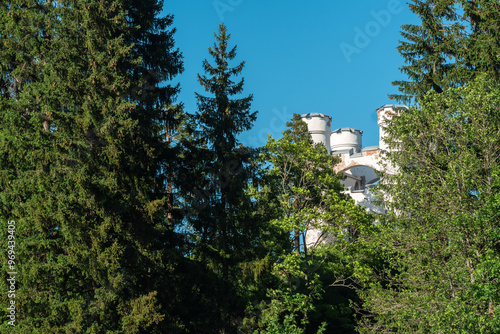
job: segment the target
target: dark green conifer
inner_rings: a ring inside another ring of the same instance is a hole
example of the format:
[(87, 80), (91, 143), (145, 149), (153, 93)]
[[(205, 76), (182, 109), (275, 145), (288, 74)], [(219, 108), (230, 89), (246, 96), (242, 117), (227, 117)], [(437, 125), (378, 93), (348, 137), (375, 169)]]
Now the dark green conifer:
[(486, 268), (498, 268), (499, 253), (490, 236), (498, 234), (498, 215), (492, 209), (497, 203), (498, 166), (499, 154), (498, 147), (499, 119), (498, 115), (499, 23), (499, 2), (482, 0), (440, 0), (414, 1), (411, 5), (412, 10), (422, 19), (422, 26), (405, 26), (407, 42), (401, 42), (400, 51), (409, 65), (403, 67), (403, 71), (409, 75), (409, 82), (397, 82), (403, 95), (398, 97), (403, 101), (414, 99), (418, 106), (402, 111), (387, 124), (387, 140), (390, 148), (385, 156), (386, 163), (397, 167), (397, 173), (383, 176), (379, 186), (388, 214), (379, 219), (381, 232), (374, 240), (373, 249), (377, 249), (384, 264), (383, 269), (375, 268), (373, 282), (360, 292), (364, 303), (365, 321), (359, 328), (368, 333), (392, 332), (493, 333), (498, 331), (498, 307), (500, 300), (493, 285), (497, 284), (492, 270)]
[(207, 59), (202, 63), (206, 74), (198, 75), (199, 83), (209, 95), (196, 94), (198, 109), (193, 118), (197, 128), (193, 135), (192, 147), (185, 153), (198, 162), (198, 166), (185, 173), (190, 194), (186, 198), (185, 214), (192, 229), (191, 237), (193, 242), (192, 255), (204, 268), (206, 278), (201, 288), (206, 297), (212, 300), (208, 311), (214, 314), (206, 317), (212, 321), (214, 331), (221, 328), (227, 331), (234, 327), (237, 317), (243, 314), (248, 287), (242, 287), (242, 268), (244, 263), (251, 262), (256, 256), (255, 252), (259, 230), (259, 222), (253, 219), (252, 204), (245, 190), (256, 171), (254, 163), (255, 153), (253, 149), (240, 145), (237, 136), (242, 132), (250, 129), (257, 113), (250, 110), (253, 95), (242, 96), (244, 80), (234, 82), (234, 77), (240, 74), (244, 66), (244, 61), (232, 68), (229, 63), (236, 57), (236, 47), (228, 48), (229, 36), (226, 27), (222, 24), (219, 29), (214, 46), (208, 49), (214, 60), (213, 66)]
[(431, 89), (440, 92), (457, 83), (456, 69), (451, 59), (455, 59), (457, 55), (456, 41), (459, 28), (457, 24), (449, 25), (450, 22), (456, 23), (457, 17), (453, 7), (454, 3), (449, 1), (423, 0), (414, 0), (409, 5), (411, 11), (416, 14), (421, 21), (420, 25), (407, 24), (402, 26), (402, 35), (404, 39), (397, 48), (405, 61), (405, 65), (401, 67), (401, 72), (407, 76), (408, 80), (393, 81), (393, 85), (398, 86), (399, 93), (389, 96), (407, 104), (422, 98), (423, 94)]
[(433, 90), (440, 93), (449, 88), (461, 86), (474, 79), (478, 73), (486, 73), (497, 80), (500, 67), (500, 61), (498, 57), (499, 47), (498, 42), (500, 31), (500, 4), (486, 0), (455, 0), (451, 1), (439, 0), (413, 0), (409, 4), (410, 10), (417, 15), (422, 23), (416, 25), (412, 24), (403, 25), (401, 33), (404, 39), (397, 48), (405, 61), (405, 65), (401, 67), (402, 73), (406, 75), (409, 79), (394, 81), (393, 85), (398, 87), (399, 93), (388, 96), (406, 104), (421, 101), (426, 92)]
[[(0, 202), (1, 225), (8, 220), (16, 220), (17, 295), (15, 300), (18, 310), (15, 329), (20, 332), (51, 333), (104, 333), (156, 333), (176, 330), (175, 319), (169, 312), (172, 302), (165, 283), (171, 273), (169, 259), (172, 232), (166, 227), (164, 173), (161, 167), (167, 152), (161, 136), (161, 107), (173, 99), (178, 89), (169, 85), (159, 88), (161, 81), (171, 78), (182, 70), (180, 54), (173, 46), (172, 32), (168, 30), (172, 17), (156, 18), (163, 5), (158, 1), (13, 1), (0, 6)], [(2, 295), (2, 306), (8, 300)], [(0, 314), (5, 318), (5, 307)]]

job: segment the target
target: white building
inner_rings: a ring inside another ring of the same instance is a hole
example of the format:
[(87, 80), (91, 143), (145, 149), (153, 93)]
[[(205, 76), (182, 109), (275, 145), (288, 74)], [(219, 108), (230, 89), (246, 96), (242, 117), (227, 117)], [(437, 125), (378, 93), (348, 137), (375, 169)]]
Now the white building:
[[(386, 133), (385, 129), (389, 120), (394, 116), (398, 115), (400, 109), (408, 109), (403, 105), (397, 105), (387, 104), (375, 110), (378, 116), (379, 134), (379, 145), (376, 146), (362, 147), (362, 131), (357, 129), (347, 127), (339, 128), (331, 131), (332, 117), (321, 113), (310, 113), (301, 115), (303, 120), (307, 123), (310, 132), (315, 143), (321, 143), (325, 145), (330, 154), (339, 156), (342, 161), (333, 167), (337, 173), (341, 172), (346, 176), (341, 182), (345, 188), (345, 193), (349, 194), (354, 200), (356, 204), (365, 206), (367, 210), (374, 212), (381, 212), (382, 209), (374, 203), (375, 197), (370, 188), (374, 187), (380, 179), (376, 171), (394, 172), (396, 168), (389, 168), (383, 164), (383, 151), (387, 151), (388, 147), (384, 140)], [(319, 231), (310, 230), (307, 235), (306, 242), (309, 245), (315, 245), (318, 241)]]

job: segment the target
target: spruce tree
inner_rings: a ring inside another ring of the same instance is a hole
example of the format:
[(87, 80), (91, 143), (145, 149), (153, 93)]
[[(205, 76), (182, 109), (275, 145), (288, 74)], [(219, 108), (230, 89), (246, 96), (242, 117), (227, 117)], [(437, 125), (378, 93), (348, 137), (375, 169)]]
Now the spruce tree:
[(462, 26), (461, 34), (463, 42), (461, 46), (461, 51), (463, 56), (464, 70), (459, 75), (472, 79), (479, 74), (484, 73), (498, 81), (500, 70), (500, 59), (498, 56), (500, 49), (499, 41), (500, 39), (500, 5), (497, 1), (479, 0), (472, 1), (462, 0), (459, 8), (463, 9)]
[[(458, 17), (454, 10), (454, 2), (435, 0), (414, 0), (409, 5), (411, 11), (416, 14), (421, 21), (420, 25), (403, 24), (401, 33), (404, 39), (397, 48), (407, 64), (401, 67), (401, 72), (407, 76), (408, 80), (393, 81), (393, 85), (397, 86), (400, 93), (391, 95), (390, 98), (394, 98), (403, 103), (411, 103), (420, 100), (426, 92), (430, 90), (441, 92), (448, 87), (456, 85), (460, 81), (456, 76), (457, 71), (452, 60), (458, 57), (457, 40), (457, 34), (460, 30), (460, 26), (456, 22)], [(455, 23), (450, 25), (449, 22)]]
[(209, 48), (209, 54), (214, 58), (214, 66), (207, 59), (202, 63), (206, 74), (198, 75), (199, 83), (210, 96), (206, 96), (196, 93), (198, 111), (192, 116), (197, 128), (193, 135), (192, 147), (186, 154), (197, 159), (199, 165), (187, 173), (190, 193), (186, 198), (185, 214), (192, 229), (192, 256), (200, 263), (207, 276), (202, 288), (206, 298), (211, 298), (213, 305), (208, 305), (214, 314), (208, 317), (213, 323), (213, 330), (220, 328), (226, 331), (234, 329), (236, 318), (242, 315), (245, 303), (243, 296), (248, 294), (247, 289), (241, 286), (243, 264), (251, 261), (255, 258), (256, 240), (259, 233), (259, 223), (251, 218), (252, 204), (245, 190), (249, 182), (256, 173), (252, 163), (255, 153), (253, 149), (240, 145), (237, 136), (242, 132), (250, 129), (257, 113), (250, 110), (253, 95), (242, 96), (244, 80), (235, 82), (233, 78), (241, 73), (244, 66), (244, 61), (232, 68), (228, 63), (236, 57), (236, 47), (229, 48), (228, 44), (230, 37), (225, 26), (221, 24), (213, 47)]
[[(163, 161), (168, 152), (161, 136), (161, 107), (175, 96), (177, 88), (170, 85), (160, 88), (161, 81), (171, 78), (182, 70), (180, 54), (173, 47), (172, 31), (167, 30), (172, 17), (157, 18), (163, 4), (157, 1), (15, 1), (1, 4), (0, 43), (0, 151), (0, 210), (1, 222), (16, 221), (16, 301), (17, 310), (15, 331), (40, 333), (71, 332), (157, 333), (176, 330), (179, 319), (169, 313), (174, 295), (169, 296), (166, 282), (172, 274), (172, 234), (166, 223)], [(9, 301), (3, 294), (2, 305)], [(5, 273), (1, 283), (5, 289)]]
[(500, 67), (500, 61), (498, 57), (499, 47), (498, 42), (500, 31), (500, 8), (498, 3), (485, 0), (455, 0), (451, 1), (441, 0), (413, 0), (409, 5), (410, 9), (420, 20), (422, 24), (414, 25), (409, 24), (401, 26), (403, 39), (398, 47), (399, 52), (405, 61), (405, 65), (400, 68), (402, 73), (406, 75), (408, 79), (395, 81), (392, 84), (398, 87), (399, 93), (388, 96), (406, 104), (414, 103), (418, 104), (429, 90), (433, 90), (440, 93), (448, 88), (461, 86), (472, 80), (480, 73), (486, 73), (497, 80)]
[(492, 333), (498, 331), (498, 294), (493, 292), (496, 279), (491, 268), (498, 268), (499, 257), (498, 248), (491, 239), (498, 229), (498, 216), (493, 209), (497, 203), (495, 193), (498, 182), (498, 86), (499, 4), (489, 1), (414, 1), (411, 8), (422, 20), (422, 26), (406, 26), (407, 41), (401, 43), (400, 50), (408, 65), (401, 69), (410, 75), (408, 82), (399, 82), (402, 102), (414, 99), (416, 106), (406, 110), (386, 124), (390, 149), (386, 154), (387, 163), (398, 167), (395, 175), (384, 175), (380, 186), (389, 215), (379, 217), (381, 233), (374, 239), (373, 248), (378, 251), (385, 270), (375, 269), (373, 280), (362, 293), (366, 317), (360, 328), (365, 332), (463, 332)]

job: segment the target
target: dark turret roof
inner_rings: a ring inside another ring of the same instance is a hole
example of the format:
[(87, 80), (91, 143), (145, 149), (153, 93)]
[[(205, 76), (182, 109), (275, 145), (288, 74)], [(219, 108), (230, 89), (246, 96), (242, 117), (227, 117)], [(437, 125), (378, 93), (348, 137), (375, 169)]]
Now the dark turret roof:
[(396, 104), (386, 104), (382, 106), (376, 109), (376, 110), (380, 110), (385, 108), (389, 108), (390, 107), (394, 109), (409, 109), (406, 105)]
[(321, 113), (305, 113), (307, 114), (302, 114), (301, 116), (302, 118), (319, 117), (327, 117), (331, 119), (332, 117), (328, 115)]
[(340, 132), (353, 132), (353, 133), (357, 131), (358, 132), (362, 134), (363, 132), (364, 131), (353, 128), (347, 127), (342, 127), (344, 128), (339, 128), (332, 131), (332, 133), (337, 132), (337, 133)]

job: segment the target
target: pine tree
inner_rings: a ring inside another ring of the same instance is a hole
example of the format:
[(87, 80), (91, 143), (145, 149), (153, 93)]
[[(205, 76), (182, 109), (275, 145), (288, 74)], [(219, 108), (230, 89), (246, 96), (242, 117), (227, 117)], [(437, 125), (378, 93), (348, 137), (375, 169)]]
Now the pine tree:
[(240, 74), (244, 66), (243, 62), (232, 68), (228, 63), (236, 57), (236, 47), (229, 49), (228, 44), (230, 37), (223, 23), (219, 28), (214, 46), (209, 49), (209, 53), (214, 59), (214, 66), (207, 59), (202, 63), (206, 74), (198, 76), (200, 84), (211, 96), (196, 94), (198, 110), (193, 117), (196, 129), (193, 134), (192, 141), (185, 154), (187, 159), (195, 158), (198, 163), (196, 167), (186, 167), (186, 187), (190, 193), (186, 196), (185, 215), (192, 229), (192, 256), (203, 266), (207, 276), (202, 288), (206, 298), (211, 298), (213, 305), (209, 305), (210, 311), (214, 313), (206, 318), (214, 322), (212, 326), (214, 333), (218, 327), (226, 331), (234, 328), (237, 316), (241, 316), (246, 302), (242, 296), (249, 294), (247, 289), (241, 286), (242, 276), (242, 266), (255, 258), (255, 249), (258, 248), (259, 222), (252, 220), (252, 204), (245, 190), (257, 171), (252, 162), (256, 151), (238, 143), (237, 134), (250, 129), (257, 113), (250, 111), (252, 95), (242, 97), (244, 79), (234, 83), (233, 77)]
[(500, 8), (498, 3), (485, 0), (455, 0), (451, 1), (441, 0), (414, 0), (409, 5), (412, 12), (416, 14), (421, 21), (421, 25), (403, 25), (402, 35), (404, 39), (397, 48), (407, 64), (401, 67), (401, 72), (407, 76), (407, 80), (394, 81), (393, 85), (397, 86), (400, 93), (388, 96), (394, 98), (403, 103), (419, 103), (423, 98), (426, 92), (433, 90), (440, 93), (448, 88), (461, 86), (472, 80), (480, 73), (487, 73), (498, 80), (498, 72), (500, 65), (498, 57), (499, 47), (498, 42), (500, 30)]
[(480, 0), (471, 1), (462, 0), (460, 9), (463, 9), (462, 25), (463, 27), (461, 35), (463, 40), (461, 51), (463, 56), (464, 70), (460, 75), (473, 79), (478, 74), (485, 73), (492, 78), (499, 81), (500, 65), (500, 60), (498, 56), (500, 49), (499, 41), (500, 39), (500, 4), (494, 1)]
[(494, 311), (499, 302), (498, 295), (491, 290), (496, 280), (492, 271), (486, 267), (497, 268), (498, 250), (488, 235), (497, 234), (498, 216), (493, 213), (498, 155), (498, 119), (498, 30), (499, 7), (496, 2), (477, 0), (438, 1), (413, 1), (411, 8), (422, 19), (422, 26), (406, 26), (404, 35), (407, 41), (400, 44), (400, 51), (408, 65), (401, 69), (409, 75), (409, 81), (397, 83), (403, 95), (397, 96), (402, 101), (414, 100), (416, 107), (403, 111), (387, 125), (388, 139), (390, 149), (386, 156), (388, 163), (399, 167), (396, 175), (384, 175), (380, 186), (389, 214), (380, 218), (381, 233), (374, 239), (373, 248), (378, 250), (385, 270), (375, 269), (373, 281), (361, 292), (364, 302), (364, 311), (371, 314), (360, 327), (365, 332), (460, 332), (485, 333), (498, 331), (498, 314)]
[[(17, 287), (15, 302), (18, 309), (15, 331), (36, 333), (77, 332), (155, 333), (176, 330), (178, 320), (168, 312), (174, 306), (165, 286), (172, 272), (168, 256), (175, 254), (168, 246), (173, 233), (167, 226), (164, 207), (165, 197), (163, 162), (167, 152), (161, 137), (161, 106), (173, 99), (178, 88), (169, 85), (159, 88), (161, 81), (171, 78), (182, 70), (180, 54), (173, 47), (172, 31), (167, 30), (172, 18), (157, 18), (162, 3), (155, 1), (48, 1), (44, 2), (17, 1), (1, 4), (0, 43), (0, 118), (0, 182), (1, 220), (15, 220)], [(2, 305), (9, 301), (2, 295)]]
[[(390, 95), (390, 99), (394, 98), (403, 103), (409, 103), (420, 100), (426, 92), (430, 90), (441, 92), (448, 87), (454, 86), (460, 82), (456, 75), (457, 71), (452, 60), (458, 57), (457, 42), (457, 34), (461, 27), (456, 21), (458, 17), (454, 9), (455, 2), (435, 0), (414, 0), (409, 5), (411, 11), (415, 13), (421, 21), (421, 25), (403, 25), (401, 33), (405, 40), (400, 42), (398, 49), (407, 64), (400, 69), (408, 78), (408, 80), (393, 81), (393, 85), (398, 86), (399, 94)], [(454, 23), (449, 26), (449, 22)]]

